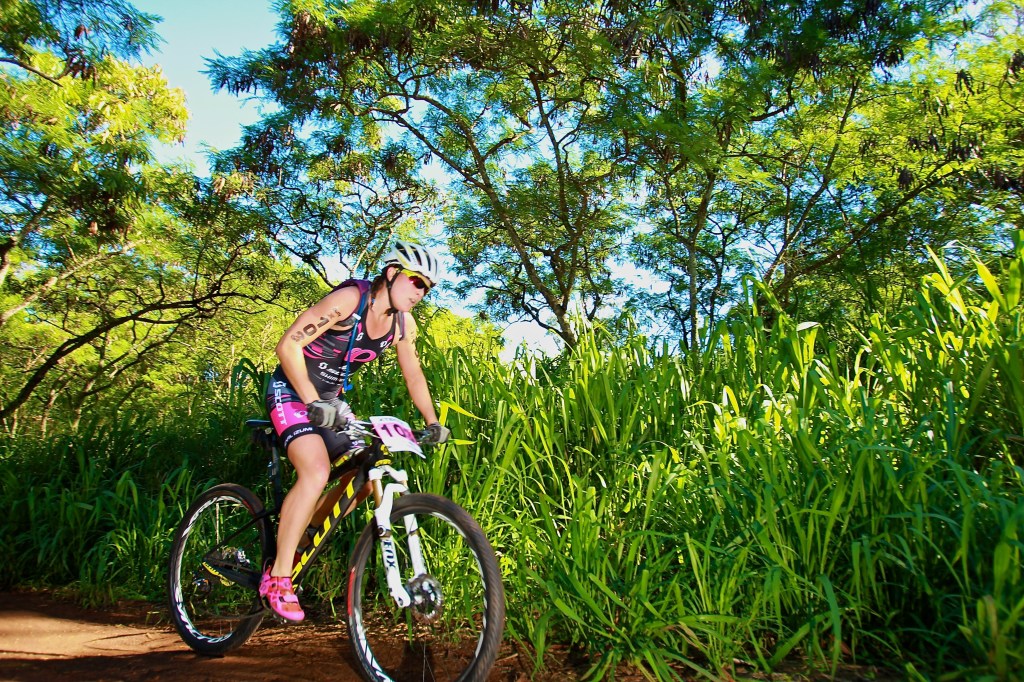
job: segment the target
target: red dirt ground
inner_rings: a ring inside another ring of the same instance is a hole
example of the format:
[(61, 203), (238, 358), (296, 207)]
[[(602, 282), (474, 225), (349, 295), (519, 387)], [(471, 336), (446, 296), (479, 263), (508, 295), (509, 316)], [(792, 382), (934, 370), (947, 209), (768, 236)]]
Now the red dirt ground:
[[(147, 603), (121, 603), (111, 610), (87, 610), (45, 592), (0, 593), (0, 680), (22, 682), (56, 682), (63, 680), (100, 682), (236, 680), (250, 682), (268, 682), (300, 680), (360, 681), (351, 656), (345, 626), (339, 622), (281, 625), (268, 618), (245, 645), (220, 659), (197, 656), (182, 642), (160, 608)], [(515, 651), (503, 650), (488, 682), (524, 682), (528, 679)], [(541, 679), (558, 680), (575, 679), (575, 675), (567, 671)]]
[[(202, 657), (192, 652), (179, 638), (162, 607), (143, 602), (122, 602), (111, 608), (88, 610), (48, 592), (0, 593), (0, 682), (93, 682), (190, 681), (290, 682), (294, 680), (358, 682), (360, 678), (349, 650), (346, 627), (335, 619), (322, 615), (300, 625), (283, 625), (268, 617), (247, 644), (221, 658)], [(580, 672), (570, 664), (565, 648), (552, 647), (545, 671), (531, 676), (532, 662), (506, 644), (487, 682), (576, 682)], [(886, 682), (897, 681), (900, 677), (871, 667), (843, 666), (835, 680)], [(743, 676), (734, 679), (803, 682), (827, 680), (828, 676), (795, 666), (794, 670), (768, 675)], [(635, 671), (618, 670), (615, 679), (619, 682), (639, 682), (646, 679)]]

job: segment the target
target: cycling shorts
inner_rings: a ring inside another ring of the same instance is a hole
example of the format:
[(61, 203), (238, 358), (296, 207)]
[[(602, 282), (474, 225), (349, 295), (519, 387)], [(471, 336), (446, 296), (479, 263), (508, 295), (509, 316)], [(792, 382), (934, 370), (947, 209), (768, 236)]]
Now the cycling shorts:
[(289, 382), (281, 378), (279, 373), (275, 372), (269, 383), (266, 396), (266, 403), (270, 420), (286, 451), (289, 445), (298, 437), (314, 433), (322, 437), (331, 460), (351, 449), (351, 442), (348, 437), (326, 428), (313, 425), (308, 419), (306, 406)]

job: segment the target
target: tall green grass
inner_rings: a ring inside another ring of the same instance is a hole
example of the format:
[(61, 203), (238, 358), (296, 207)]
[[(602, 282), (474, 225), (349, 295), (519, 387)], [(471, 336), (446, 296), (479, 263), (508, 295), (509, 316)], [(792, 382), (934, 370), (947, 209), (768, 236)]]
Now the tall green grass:
[[(592, 679), (608, 678), (627, 663), (660, 680), (735, 677), (737, 660), (766, 672), (796, 658), (829, 673), (848, 662), (896, 664), (914, 679), (1018, 679), (1024, 663), (1020, 618), (1024, 607), (1020, 534), (1024, 513), (1021, 449), (1024, 439), (1024, 361), (1021, 322), (1024, 245), (1004, 263), (977, 266), (970, 277), (954, 281), (939, 259), (912, 306), (890, 318), (873, 317), (855, 354), (842, 357), (814, 323), (791, 320), (757, 283), (749, 283), (748, 306), (705, 334), (699, 353), (595, 327), (581, 328), (578, 349), (552, 362), (523, 354), (507, 366), (480, 350), (442, 350), (424, 338), (420, 350), (441, 414), (459, 441), (435, 449), (427, 460), (406, 462), (419, 488), (451, 496), (478, 518), (497, 549), (508, 593), (508, 633), (542, 664), (554, 644), (571, 646)], [(0, 572), (2, 582), (75, 583), (98, 598), (113, 587), (155, 597), (172, 528), (195, 492), (216, 479), (259, 485), (264, 459), (246, 448), (241, 421), (260, 412), (262, 371), (252, 363), (238, 367), (231, 388), (188, 417), (100, 419), (64, 439), (4, 444), (0, 540), (17, 551)], [(397, 366), (381, 362), (361, 377), (355, 404), (361, 414), (393, 413), (415, 422)], [(312, 576), (306, 599), (343, 594), (346, 542)], [(754, 303), (772, 306), (769, 329)]]
[(1019, 460), (1022, 426), (1021, 255), (1019, 250), (997, 278), (981, 263), (970, 280), (954, 281), (940, 262), (923, 284), (915, 305), (891, 319), (874, 318), (855, 357), (839, 357), (814, 324), (792, 321), (776, 306), (767, 330), (749, 295), (749, 309), (707, 333), (703, 352), (685, 357), (634, 336), (621, 344), (599, 328), (583, 330), (580, 346), (551, 374), (529, 357), (510, 367), (455, 357), (433, 359), (428, 372), (450, 402), (474, 408), (475, 419), (451, 411), (450, 426), (476, 441), (434, 460), (423, 474), (424, 482), (448, 491), (480, 517), (498, 546), (509, 585), (511, 635), (532, 645), (540, 662), (550, 644), (567, 642), (589, 655), (591, 677), (601, 678), (626, 661), (663, 680), (694, 672), (711, 677), (731, 675), (737, 659), (769, 671), (793, 655), (833, 673), (841, 661), (901, 661), (910, 670), (1012, 679), (1024, 667), (1020, 617), (1024, 607), (1018, 529), (1024, 508)]
[(0, 541), (6, 549), (4, 562), (0, 562), (0, 585), (72, 585), (87, 603), (108, 602), (121, 596), (154, 598), (161, 593), (171, 534), (194, 495), (219, 480), (237, 480), (256, 484), (265, 461), (247, 450), (242, 422), (251, 410), (229, 394), (186, 420), (169, 410), (161, 416), (141, 410), (115, 416), (97, 415), (83, 422), (75, 433), (46, 438), (23, 437), (0, 441)]

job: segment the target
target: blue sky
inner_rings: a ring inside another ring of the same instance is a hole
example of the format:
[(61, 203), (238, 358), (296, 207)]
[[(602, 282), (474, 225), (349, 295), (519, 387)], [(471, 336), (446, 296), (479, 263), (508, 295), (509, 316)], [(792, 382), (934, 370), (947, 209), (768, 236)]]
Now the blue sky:
[(244, 101), (227, 92), (213, 93), (209, 79), (201, 71), (206, 69), (204, 59), (214, 57), (217, 52), (226, 56), (236, 56), (246, 49), (259, 49), (274, 41), (277, 16), (268, 2), (248, 0), (133, 0), (132, 4), (141, 10), (164, 18), (155, 28), (164, 41), (157, 52), (142, 60), (148, 64), (160, 64), (170, 85), (184, 90), (190, 114), (189, 128), (185, 144), (172, 146), (159, 151), (163, 160), (182, 158), (193, 162), (199, 174), (206, 174), (208, 169), (202, 153), (204, 144), (221, 149), (233, 146), (238, 142), (242, 125), (255, 121), (260, 111), (255, 103)]

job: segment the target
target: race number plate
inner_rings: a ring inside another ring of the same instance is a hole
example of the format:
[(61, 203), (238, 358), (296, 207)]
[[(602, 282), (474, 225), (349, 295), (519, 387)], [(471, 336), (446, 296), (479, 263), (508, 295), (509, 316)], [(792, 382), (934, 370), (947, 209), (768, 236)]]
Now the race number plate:
[(392, 452), (398, 452), (403, 451), (412, 452), (425, 459), (421, 448), (408, 424), (402, 420), (392, 416), (371, 416), (370, 420), (375, 432), (380, 438), (385, 447)]

